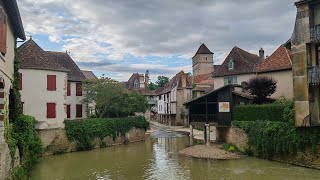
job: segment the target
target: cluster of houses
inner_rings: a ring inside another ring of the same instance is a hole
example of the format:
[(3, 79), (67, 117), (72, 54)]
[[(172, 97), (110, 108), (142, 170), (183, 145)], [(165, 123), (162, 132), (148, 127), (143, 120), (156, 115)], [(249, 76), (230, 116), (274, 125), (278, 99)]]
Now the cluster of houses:
[(73, 60), (68, 53), (62, 52), (45, 51), (31, 38), (18, 47), (17, 55), (15, 49), (17, 40), (26, 40), (25, 34), (20, 15), (16, 0), (4, 0), (0, 2), (0, 86), (0, 128), (2, 129), (4, 125), (4, 121), (8, 119), (9, 112), (8, 107), (13, 86), (12, 85), (14, 78), (14, 62), (15, 56), (19, 57), (19, 88), (21, 95), (23, 114), (34, 116), (37, 120), (36, 129), (47, 129), (64, 128), (64, 119), (77, 119), (86, 117), (90, 111), (91, 106), (83, 102), (85, 92), (82, 87), (82, 84), (87, 82), (87, 80), (96, 79), (95, 75), (90, 71), (82, 71)]

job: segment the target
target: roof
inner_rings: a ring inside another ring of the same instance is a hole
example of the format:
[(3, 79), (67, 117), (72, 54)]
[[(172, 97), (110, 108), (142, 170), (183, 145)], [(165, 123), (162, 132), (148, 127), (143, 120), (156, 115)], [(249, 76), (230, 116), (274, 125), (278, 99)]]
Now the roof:
[(14, 34), (17, 37), (23, 40), (25, 40), (26, 39), (24, 30), (20, 14), (18, 6), (16, 0), (2, 0), (4, 7), (7, 13), (13, 28)]
[(70, 56), (66, 53), (64, 52), (60, 52), (46, 51), (46, 54), (51, 58), (49, 59), (58, 63), (63, 67), (69, 70), (68, 77), (68, 81), (73, 81), (77, 82), (84, 81), (86, 78), (80, 69)]
[(256, 72), (266, 72), (284, 70), (290, 70), (292, 67), (291, 55), (291, 51), (287, 49), (284, 45), (279, 46), (276, 51), (271, 55), (265, 59), (260, 61), (257, 65), (256, 68)]
[(193, 84), (206, 85), (213, 85), (214, 81), (210, 76), (212, 74), (208, 73), (210, 74), (205, 74), (194, 76), (193, 77)]
[(192, 84), (189, 80), (191, 79), (187, 77), (189, 76), (187, 75), (183, 70), (178, 73), (164, 86), (162, 91), (156, 91), (158, 95), (159, 94), (164, 94), (171, 91), (173, 88), (177, 86), (178, 88), (182, 88), (182, 78), (185, 78), (186, 83), (186, 87), (188, 88), (192, 88)]
[(68, 72), (68, 69), (67, 69), (63, 67), (57, 62), (50, 60), (50, 58), (43, 49), (39, 46), (31, 39), (30, 39), (19, 47), (18, 50), (19, 55), (20, 59), (20, 68), (23, 69), (37, 69), (46, 70), (59, 71)]
[(99, 79), (94, 75), (95, 74), (91, 71), (83, 70), (81, 70), (86, 79), (91, 80)]
[(248, 93), (236, 91), (233, 91), (233, 94), (240, 96), (244, 98), (253, 100), (255, 97), (255, 96)]
[(209, 50), (204, 43), (202, 44), (201, 44), (196, 53), (193, 57), (194, 57), (198, 54), (215, 54)]
[[(253, 73), (255, 68), (255, 63), (256, 65), (259, 61), (259, 56), (250, 53), (236, 46), (230, 51), (230, 52), (223, 63), (222, 62), (221, 66), (217, 66), (218, 68), (213, 72), (212, 76), (214, 77), (218, 77), (234, 75), (243, 74)], [(230, 70), (229, 69), (228, 65), (231, 60), (234, 62), (234, 69)]]

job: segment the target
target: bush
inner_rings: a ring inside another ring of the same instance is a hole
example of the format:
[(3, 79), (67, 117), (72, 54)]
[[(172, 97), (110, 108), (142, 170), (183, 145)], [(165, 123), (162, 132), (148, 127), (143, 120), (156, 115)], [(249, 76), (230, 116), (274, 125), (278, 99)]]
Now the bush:
[(222, 148), (228, 151), (233, 152), (239, 152), (240, 150), (235, 146), (231, 144), (225, 143), (222, 145)]
[[(292, 110), (293, 106), (293, 103), (271, 103), (273, 104), (253, 105), (246, 105), (236, 106), (234, 109), (233, 116), (233, 120), (236, 121), (258, 121), (256, 120), (274, 121), (287, 122), (292, 120), (292, 114), (288, 114), (290, 110), (290, 107)], [(286, 116), (288, 115), (289, 117)]]
[(248, 83), (247, 89), (249, 89), (250, 93), (253, 95), (255, 95), (255, 103), (261, 104), (264, 103), (268, 102), (268, 97), (269, 97), (276, 91), (277, 85), (277, 81), (272, 78), (273, 77), (263, 76), (258, 76), (251, 78)]
[(93, 149), (93, 142), (94, 138), (98, 138), (102, 139), (108, 136), (115, 138), (117, 134), (125, 135), (130, 129), (134, 128), (138, 128), (146, 130), (148, 128), (149, 124), (144, 117), (127, 117), (129, 118), (97, 119), (70, 120), (66, 121), (65, 122), (67, 135), (69, 140), (74, 140), (77, 142), (77, 146), (78, 150), (88, 150)]

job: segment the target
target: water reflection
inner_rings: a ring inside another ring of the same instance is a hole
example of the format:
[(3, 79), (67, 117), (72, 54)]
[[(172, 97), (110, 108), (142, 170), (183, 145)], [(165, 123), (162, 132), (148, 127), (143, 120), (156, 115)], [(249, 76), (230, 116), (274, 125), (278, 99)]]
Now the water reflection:
[(184, 148), (188, 145), (188, 137), (176, 138), (169, 132), (170, 137), (166, 137), (166, 132), (161, 132), (159, 138), (154, 138), (150, 139), (145, 142), (141, 142), (84, 152), (79, 152), (47, 157), (42, 158), (32, 172), (30, 179), (33, 180), (97, 180), (122, 179), (137, 180), (141, 179), (152, 180), (162, 180), (181, 179), (186, 180), (193, 179), (197, 180), (208, 179), (295, 179), (320, 179), (320, 171), (292, 166), (275, 162), (256, 159), (257, 158), (243, 158), (238, 160), (222, 161), (217, 161), (189, 158), (177, 155), (178, 151)]

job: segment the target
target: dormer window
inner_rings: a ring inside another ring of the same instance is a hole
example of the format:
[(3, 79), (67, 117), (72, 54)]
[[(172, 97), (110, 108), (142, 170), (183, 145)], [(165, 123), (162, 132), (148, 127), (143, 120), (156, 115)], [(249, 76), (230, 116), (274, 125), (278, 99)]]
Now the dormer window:
[(139, 81), (136, 79), (134, 82), (134, 89), (139, 89)]
[(229, 70), (233, 70), (234, 68), (234, 61), (232, 60), (230, 60), (228, 64), (228, 68)]

